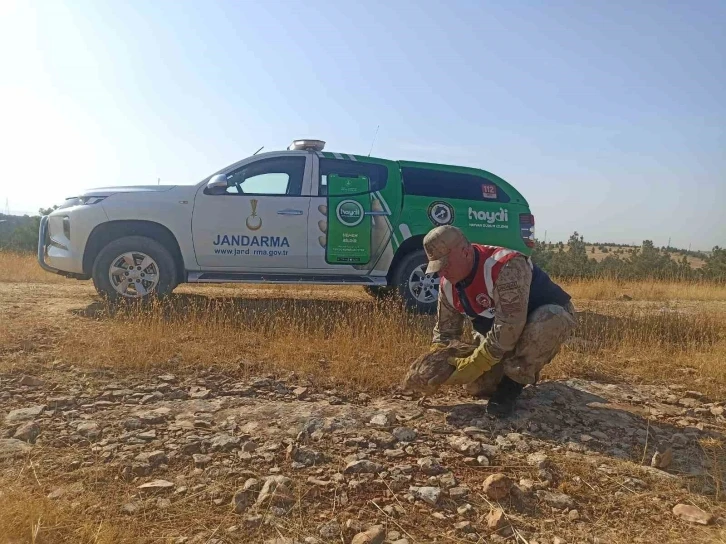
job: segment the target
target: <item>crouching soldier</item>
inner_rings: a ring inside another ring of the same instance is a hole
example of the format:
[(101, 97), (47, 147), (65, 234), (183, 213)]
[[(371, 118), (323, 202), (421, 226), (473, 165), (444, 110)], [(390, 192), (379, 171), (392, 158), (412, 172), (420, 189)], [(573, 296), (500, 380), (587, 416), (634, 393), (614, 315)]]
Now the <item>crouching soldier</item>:
[(489, 398), (487, 412), (500, 418), (511, 413), (524, 385), (537, 383), (541, 369), (552, 360), (577, 323), (571, 297), (525, 255), (511, 249), (470, 243), (458, 227), (442, 226), (430, 231), (424, 239), (424, 247), (429, 260), (427, 274), (438, 273), (440, 278), (437, 315), (433, 338), (434, 347), (462, 337), (464, 319), (470, 319), (479, 345), (471, 356), (449, 360), (455, 370), (443, 385), (463, 385), (470, 394), (478, 398)]

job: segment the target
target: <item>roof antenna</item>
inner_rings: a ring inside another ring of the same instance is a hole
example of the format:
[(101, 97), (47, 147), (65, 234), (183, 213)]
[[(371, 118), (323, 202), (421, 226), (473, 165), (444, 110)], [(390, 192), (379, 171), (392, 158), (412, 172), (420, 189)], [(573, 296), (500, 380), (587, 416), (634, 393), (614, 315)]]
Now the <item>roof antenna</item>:
[(264, 147), (264, 145), (262, 146), (256, 151), (255, 152), (253, 155), (254, 156), (261, 151)]
[(380, 124), (379, 126), (378, 124), (375, 135), (368, 154), (368, 156), (369, 158), (372, 151), (373, 147), (373, 146), (375, 142), (378, 132)]

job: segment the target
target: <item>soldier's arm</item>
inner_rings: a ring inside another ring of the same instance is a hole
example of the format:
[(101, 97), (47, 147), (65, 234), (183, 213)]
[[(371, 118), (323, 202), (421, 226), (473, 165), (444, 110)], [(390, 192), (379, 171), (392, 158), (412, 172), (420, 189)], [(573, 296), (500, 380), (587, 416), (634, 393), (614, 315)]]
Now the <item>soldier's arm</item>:
[(436, 323), (434, 327), (433, 336), (433, 343), (445, 343), (454, 340), (460, 340), (463, 333), (464, 316), (455, 310), (446, 297), (440, 288), (438, 298)]
[(532, 272), (528, 262), (524, 256), (517, 256), (505, 264), (502, 268), (495, 283), (492, 297), (494, 302), (495, 316), (492, 327), (486, 336), (484, 343), (489, 352), (496, 358), (501, 358), (514, 348), (526, 324), (529, 294)]

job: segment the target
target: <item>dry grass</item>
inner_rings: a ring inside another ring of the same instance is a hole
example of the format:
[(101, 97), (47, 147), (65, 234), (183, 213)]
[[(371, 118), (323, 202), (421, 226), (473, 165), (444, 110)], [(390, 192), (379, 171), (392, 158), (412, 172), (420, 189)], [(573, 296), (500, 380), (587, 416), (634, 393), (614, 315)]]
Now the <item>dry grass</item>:
[(659, 281), (651, 280), (631, 281), (608, 279), (585, 279), (559, 282), (576, 300), (617, 300), (625, 298), (624, 295), (635, 301), (726, 301), (726, 285), (703, 281)]
[(62, 276), (44, 271), (39, 265), (34, 255), (29, 254), (4, 251), (0, 251), (0, 282), (13, 283), (27, 282), (34, 283), (57, 283), (70, 281)]

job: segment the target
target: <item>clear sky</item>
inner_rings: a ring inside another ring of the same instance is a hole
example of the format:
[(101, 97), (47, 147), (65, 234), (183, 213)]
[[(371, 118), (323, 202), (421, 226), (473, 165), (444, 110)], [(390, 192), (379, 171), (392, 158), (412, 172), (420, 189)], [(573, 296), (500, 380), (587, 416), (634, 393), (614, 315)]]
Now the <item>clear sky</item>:
[(726, 37), (726, 2), (612, 1), (452, 1), (283, 2), (207, 1), (0, 0), (0, 209), (32, 213), (86, 187), (120, 184), (196, 183), (215, 170), (252, 154), (257, 148), (282, 149), (297, 137), (325, 139), (329, 151), (368, 154), (377, 125), (381, 125), (372, 155), (477, 166), (493, 172), (514, 184), (527, 198), (536, 217), (538, 238), (565, 240), (575, 229), (592, 241), (637, 242), (650, 238), (657, 244), (705, 249), (726, 244)]

